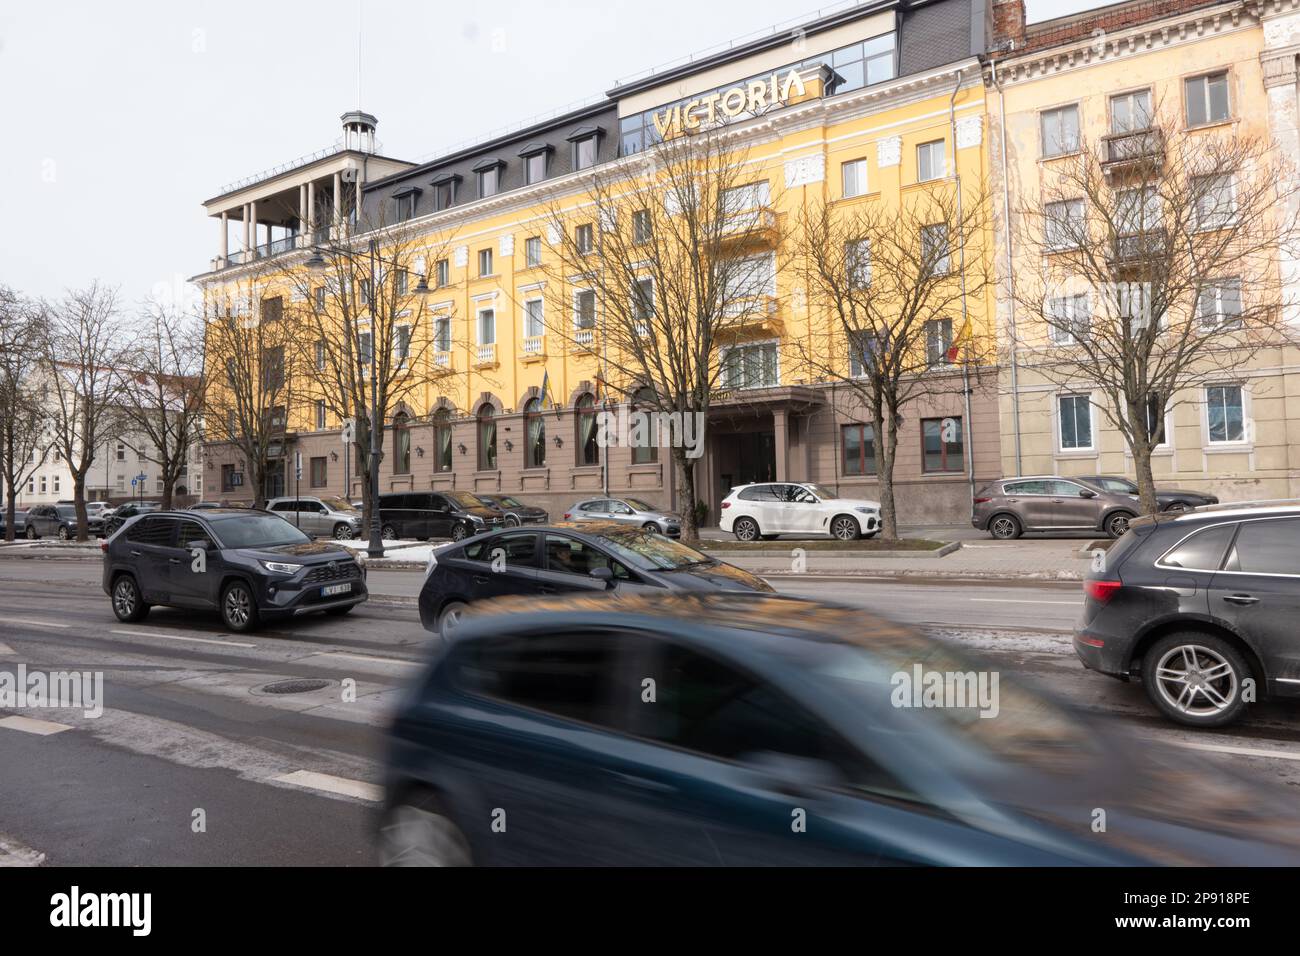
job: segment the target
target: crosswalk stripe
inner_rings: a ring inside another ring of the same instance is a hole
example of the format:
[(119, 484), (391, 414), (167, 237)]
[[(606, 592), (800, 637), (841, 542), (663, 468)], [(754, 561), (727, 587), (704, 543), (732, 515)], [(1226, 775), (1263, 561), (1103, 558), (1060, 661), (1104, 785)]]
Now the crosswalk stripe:
[(46, 627), (65, 629), (71, 625), (60, 623), (31, 619), (9, 618), (5, 621), (10, 624), (22, 624), (31, 626)]
[(329, 774), (301, 770), (270, 778), (275, 782), (285, 783), (330, 793), (354, 797), (374, 802), (382, 800), (382, 789), (375, 785)]
[(256, 648), (256, 644), (251, 643), (189, 637), (141, 629), (134, 630), (114, 629), (109, 633), (128, 636), (156, 638), (187, 642), (209, 644), (224, 646), (244, 648)]
[(0, 719), (0, 727), (42, 736), (46, 736), (73, 729), (71, 725), (35, 719), (14, 715)]

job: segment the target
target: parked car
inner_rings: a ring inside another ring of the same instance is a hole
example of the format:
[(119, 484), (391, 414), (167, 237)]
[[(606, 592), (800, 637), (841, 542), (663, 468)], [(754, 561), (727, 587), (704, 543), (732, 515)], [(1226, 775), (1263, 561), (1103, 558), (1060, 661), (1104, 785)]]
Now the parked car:
[[(467, 616), (405, 696), (390, 728), (377, 847), (389, 865), (863, 865), (1294, 864), (1300, 857), (1300, 810), (1282, 788), (1151, 742), (1133, 742), (1108, 725), (1000, 674), (995, 720), (974, 699), (939, 707), (920, 706), (921, 685), (900, 705), (899, 678), (921, 671), (977, 678), (991, 667), (948, 644), (881, 620), (868, 612), (767, 595), (659, 594), (608, 602), (569, 598), (509, 599)], [(1091, 828), (1097, 806), (1107, 808), (1105, 840)], [(508, 815), (509, 838), (499, 834), (502, 807)]]
[[(86, 501), (85, 505), (88, 515), (93, 515), (102, 518), (112, 510), (108, 502), (100, 500)], [(63, 505), (75, 507), (75, 500), (69, 499), (63, 499), (55, 503), (58, 505)]]
[[(1157, 486), (1155, 490), (1160, 511), (1178, 511), (1220, 503), (1218, 497), (1211, 494), (1181, 489), (1164, 488)], [(1137, 483), (1125, 477), (1110, 475), (1077, 476), (1077, 480), (1103, 491), (1137, 496), (1139, 492)]]
[[(1218, 728), (1242, 717), (1251, 699), (1300, 697), (1300, 545), (1300, 501), (1282, 504), (1220, 505), (1176, 515), (1163, 514), (1135, 519), (1124, 537), (1109, 548), (1103, 569), (1089, 572), (1084, 582), (1085, 606), (1074, 637), (1074, 649), (1086, 667), (1123, 680), (1139, 678), (1148, 697), (1161, 713), (1180, 724)], [(1255, 695), (1244, 693), (1250, 681)]]
[(665, 595), (674, 592), (731, 590), (772, 592), (770, 585), (753, 574), (710, 557), (653, 531), (607, 522), (601, 524), (584, 522), (502, 531), (436, 550), (431, 556), (418, 601), (422, 626), (440, 634), (454, 627), (467, 606), (480, 600), (509, 595), (541, 596), (558, 593), (614, 594), (620, 597), (642, 593)]
[[(24, 509), (15, 509), (14, 528), (16, 537), (24, 535), (25, 533), (27, 521), (27, 511)], [(0, 537), (4, 537), (7, 530), (7, 509), (0, 507)]]
[(546, 524), (549, 520), (549, 513), (540, 507), (526, 505), (512, 495), (486, 494), (476, 495), (484, 505), (500, 513), (503, 517), (505, 526), (520, 526), (528, 524)]
[(104, 525), (104, 532), (106, 536), (110, 536), (123, 526), (129, 518), (160, 510), (160, 503), (149, 501), (142, 502), (129, 502), (118, 506), (105, 514)]
[(720, 528), (742, 541), (769, 540), (780, 534), (811, 536), (831, 535), (843, 541), (874, 537), (880, 530), (880, 502), (868, 499), (843, 498), (823, 486), (812, 483), (776, 482), (741, 485), (733, 488), (721, 504)]
[[(28, 510), (25, 531), (27, 539), (36, 539), (44, 537), (56, 537), (62, 540), (70, 540), (76, 537), (78, 529), (78, 522), (74, 505), (37, 505)], [(105, 523), (101, 517), (87, 514), (87, 533), (91, 536), (98, 536), (104, 533)]]
[(404, 492), (379, 495), (379, 512), (382, 537), (386, 539), (408, 538), (422, 540), (433, 538), (449, 538), (454, 541), (460, 541), (473, 535), (503, 527), (505, 519), (500, 512), (488, 507), (475, 495), (465, 492)]
[(1103, 491), (1076, 480), (1053, 476), (1032, 476), (998, 480), (982, 489), (973, 500), (972, 524), (976, 529), (988, 531), (991, 537), (1006, 540), (1018, 538), (1025, 532), (1098, 531), (1117, 539), (1127, 530), (1130, 521), (1139, 514), (1139, 503), (1136, 495)]
[(298, 496), (273, 498), (266, 501), (265, 510), (277, 514), (309, 535), (328, 537), (341, 540), (348, 540), (358, 536), (362, 522), (362, 514), (351, 507), (350, 502), (337, 497)]
[(142, 621), (153, 605), (218, 611), (224, 626), (233, 631), (249, 631), (265, 621), (315, 612), (341, 616), (368, 598), (363, 570), (346, 548), (327, 542), (316, 542), (278, 515), (246, 509), (211, 509), (202, 511), (157, 512), (133, 517), (119, 533), (105, 543), (102, 584), (117, 617), (124, 622)]
[(665, 511), (641, 499), (632, 497), (614, 498), (601, 497), (580, 501), (565, 512), (563, 517), (565, 521), (597, 521), (633, 525), (674, 538), (681, 537), (681, 520), (678, 514)]
[(233, 501), (223, 499), (218, 501), (209, 500), (197, 502), (189, 506), (188, 510), (207, 510), (219, 508), (251, 508), (251, 504), (245, 502)]

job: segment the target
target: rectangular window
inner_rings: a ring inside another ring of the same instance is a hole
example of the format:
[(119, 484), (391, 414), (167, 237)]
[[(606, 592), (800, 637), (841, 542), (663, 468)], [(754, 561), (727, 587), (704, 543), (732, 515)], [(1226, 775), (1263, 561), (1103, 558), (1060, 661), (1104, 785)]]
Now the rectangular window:
[(634, 287), (634, 319), (637, 325), (639, 334), (647, 334), (649, 324), (655, 314), (654, 289), (654, 282), (652, 278), (643, 278), (637, 280)]
[(850, 371), (852, 377), (859, 377), (866, 374), (868, 370), (874, 366), (877, 360), (878, 346), (877, 334), (866, 330), (853, 330), (849, 335)]
[(580, 170), (592, 167), (596, 164), (597, 156), (597, 136), (593, 135), (575, 142), (573, 148), (574, 162), (574, 170)]
[(1087, 293), (1050, 298), (1048, 303), (1047, 316), (1049, 340), (1057, 345), (1074, 345), (1087, 336), (1090, 328), (1090, 310)]
[(359, 364), (363, 370), (370, 367), (372, 360), (372, 336), (370, 331), (358, 332), (358, 356)]
[(951, 261), (947, 225), (942, 223), (922, 227), (921, 233), (922, 259), (927, 275), (945, 275), (951, 270)]
[(847, 476), (862, 476), (876, 474), (876, 464), (874, 454), (874, 427), (869, 424), (845, 424), (841, 428), (843, 455), (843, 473)]
[(1214, 73), (1187, 79), (1184, 83), (1187, 126), (1193, 127), (1222, 122), (1230, 119), (1230, 110), (1227, 71)]
[(842, 174), (843, 194), (844, 198), (851, 198), (863, 195), (868, 191), (867, 182), (867, 162), (864, 158), (842, 163)]
[(478, 311), (478, 345), (490, 345), (496, 343), (495, 330), (495, 309), (488, 308)]
[(326, 343), (322, 340), (315, 341), (314, 350), (315, 368), (319, 371), (325, 370), (326, 364)]
[(721, 211), (723, 216), (730, 216), (764, 207), (770, 203), (770, 185), (768, 181), (761, 181), (724, 190), (720, 197)]
[(442, 211), (451, 207), (455, 203), (456, 181), (452, 179), (434, 186), (434, 203), (435, 211)]
[(526, 184), (533, 184), (541, 182), (546, 178), (548, 153), (544, 150), (526, 158)]
[(964, 453), (963, 422), (961, 417), (952, 417), (922, 419), (922, 430), (923, 452), (922, 470), (926, 473), (959, 472), (964, 470), (963, 457)]
[(126, 451), (124, 443), (118, 442), (116, 446), (116, 461), (125, 461), (125, 451)]
[(1196, 228), (1200, 230), (1212, 230), (1225, 228), (1233, 223), (1236, 217), (1234, 178), (1228, 174), (1192, 177), (1192, 184), (1195, 215), (1194, 220)]
[(745, 388), (774, 387), (779, 385), (779, 362), (776, 342), (732, 347), (722, 354), (722, 381), (725, 388)]
[(1093, 446), (1091, 401), (1089, 395), (1058, 395), (1058, 408), (1060, 447), (1061, 451), (1091, 450)]
[(575, 228), (575, 243), (578, 253), (584, 255), (590, 254), (593, 250), (594, 246), (594, 232), (593, 227), (590, 223), (579, 225)]
[(542, 251), (541, 237), (530, 237), (525, 240), (525, 250), (526, 266), (530, 268), (541, 265)]
[(594, 329), (596, 322), (596, 296), (593, 290), (582, 290), (574, 293), (575, 328), (580, 329)]
[(925, 321), (926, 353), (927, 363), (932, 366), (948, 364), (950, 360), (949, 353), (952, 347), (952, 320), (947, 318), (929, 320)]
[(494, 167), (477, 172), (478, 198), (488, 198), (498, 193), (499, 177), (499, 167)]
[(446, 287), (449, 283), (449, 261), (445, 258), (437, 261), (435, 265), (435, 286), (438, 288)]
[(493, 275), (493, 251), (490, 247), (478, 251), (478, 276), (484, 277)]
[(847, 242), (845, 247), (846, 267), (846, 276), (850, 288), (861, 290), (869, 287), (871, 282), (871, 256), (870, 241), (865, 239)]
[(434, 323), (434, 351), (443, 353), (451, 351), (451, 322), (449, 316), (444, 314), (435, 316)]
[[(60, 476), (56, 474), (57, 475), (52, 476), (52, 491), (56, 494), (60, 492)], [(161, 481), (159, 483), (161, 486)], [(160, 492), (161, 488), (159, 488)]]
[(314, 404), (315, 420), (315, 426), (316, 430), (324, 430), (326, 427), (326, 402), (323, 400), (316, 400)]
[(1121, 134), (1148, 130), (1151, 125), (1152, 116), (1150, 90), (1140, 90), (1113, 96), (1110, 100), (1110, 110), (1111, 120), (1110, 129), (1112, 134)]
[(411, 326), (406, 324), (399, 324), (394, 327), (393, 334), (393, 349), (394, 357), (399, 367), (405, 367), (409, 359), (411, 339)]
[(1206, 388), (1207, 419), (1209, 432), (1210, 444), (1240, 442), (1245, 440), (1243, 391), (1240, 386), (1212, 386)]
[(399, 222), (408, 220), (414, 217), (416, 205), (416, 196), (413, 192), (406, 195), (398, 197), (394, 200), (395, 207), (396, 219)]
[(1070, 105), (1043, 111), (1040, 115), (1041, 139), (1041, 155), (1046, 158), (1070, 154), (1078, 151), (1080, 147), (1080, 135), (1079, 114), (1077, 105)]
[(310, 460), (310, 486), (313, 488), (319, 488), (327, 486), (327, 460), (325, 456), (313, 457)]
[(1197, 313), (1202, 329), (1208, 331), (1215, 331), (1236, 329), (1241, 327), (1242, 304), (1240, 279), (1233, 278), (1217, 280), (1202, 287), (1197, 297)]
[(395, 296), (406, 296), (408, 288), (408, 272), (404, 269), (398, 269), (393, 274), (393, 287)]
[(649, 242), (652, 237), (652, 225), (649, 211), (644, 209), (633, 212), (633, 242), (639, 245)]
[(1044, 208), (1044, 234), (1045, 242), (1049, 250), (1061, 250), (1080, 247), (1085, 237), (1084, 205), (1082, 200), (1066, 200), (1047, 204)]
[(946, 174), (945, 151), (945, 143), (942, 139), (917, 145), (917, 182), (925, 182), (941, 178)]
[[(125, 475), (120, 474), (116, 476), (115, 483), (117, 491), (125, 491)], [(224, 465), (223, 470), (224, 473), (224, 467), (230, 467)], [(29, 486), (29, 491), (31, 490)]]
[(544, 304), (542, 299), (529, 299), (525, 303), (524, 336), (528, 338), (536, 338), (544, 335), (544, 315), (543, 310)]

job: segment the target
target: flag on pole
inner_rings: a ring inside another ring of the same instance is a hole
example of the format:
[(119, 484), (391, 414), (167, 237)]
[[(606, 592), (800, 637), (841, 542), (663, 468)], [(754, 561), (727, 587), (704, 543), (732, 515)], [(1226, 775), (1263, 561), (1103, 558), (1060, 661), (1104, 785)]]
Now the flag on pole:
[(544, 369), (544, 376), (540, 391), (541, 391), (539, 403), (540, 409), (545, 410), (548, 406), (550, 400), (549, 381), (549, 371)]
[(949, 363), (954, 363), (958, 361), (972, 337), (971, 319), (967, 317), (947, 351), (946, 358)]

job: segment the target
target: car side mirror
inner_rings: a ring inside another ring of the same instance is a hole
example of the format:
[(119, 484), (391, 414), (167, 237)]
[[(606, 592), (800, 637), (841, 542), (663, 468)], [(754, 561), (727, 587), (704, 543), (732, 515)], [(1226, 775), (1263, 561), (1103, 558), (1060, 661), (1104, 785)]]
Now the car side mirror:
[(612, 589), (615, 585), (613, 573), (611, 569), (607, 567), (598, 567), (593, 569), (589, 572), (589, 576), (604, 583), (606, 589)]
[(191, 551), (198, 550), (207, 551), (211, 549), (211, 542), (204, 539), (191, 540), (186, 545), (186, 549)]
[(1081, 490), (1079, 493), (1079, 497), (1087, 499), (1091, 499), (1097, 497), (1097, 493), (1090, 490)]

